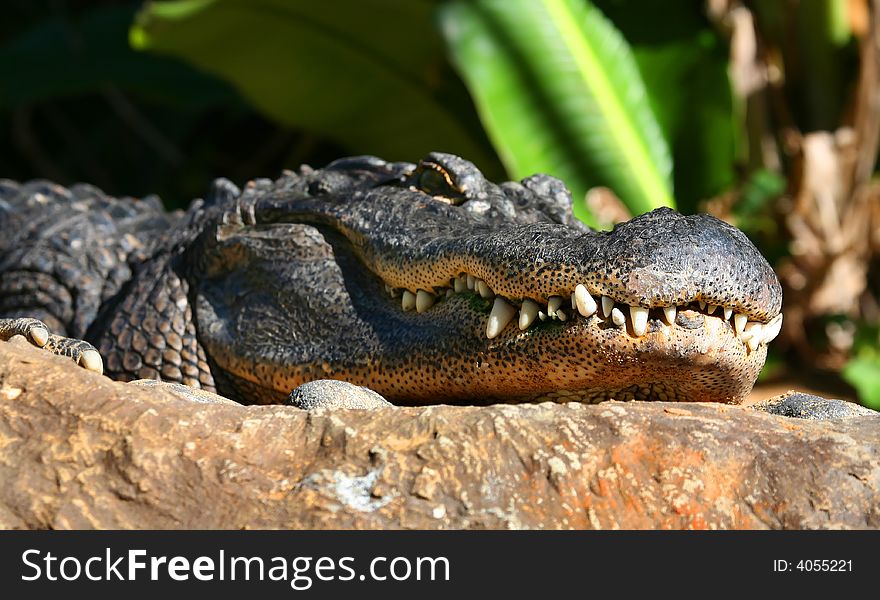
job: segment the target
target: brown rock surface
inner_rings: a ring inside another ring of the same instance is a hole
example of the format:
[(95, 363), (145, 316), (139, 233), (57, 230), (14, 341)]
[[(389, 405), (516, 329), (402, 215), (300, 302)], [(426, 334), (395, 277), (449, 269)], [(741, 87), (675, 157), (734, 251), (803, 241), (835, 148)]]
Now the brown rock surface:
[(291, 407), (247, 407), (186, 401), (166, 390), (115, 383), (20, 342), (0, 343), (0, 526), (7, 528), (579, 528), (807, 528), (880, 526), (880, 417), (870, 416), (829, 421), (798, 420), (730, 406), (623, 403), (515, 406), (399, 408), (308, 413)]

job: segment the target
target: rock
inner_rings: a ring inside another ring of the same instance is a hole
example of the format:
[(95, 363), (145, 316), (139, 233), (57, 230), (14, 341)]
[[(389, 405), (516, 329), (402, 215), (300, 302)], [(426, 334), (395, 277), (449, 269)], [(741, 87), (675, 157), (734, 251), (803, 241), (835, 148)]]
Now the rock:
[(394, 407), (385, 398), (370, 389), (352, 384), (348, 382), (335, 380), (315, 380), (301, 385), (291, 392), (286, 404), (305, 410), (323, 409), (327, 410), (342, 409), (372, 409)]
[(182, 384), (148, 379), (140, 379), (129, 382), (130, 385), (141, 386), (151, 388), (160, 388), (168, 391), (182, 399), (199, 403), (214, 404), (224, 404), (234, 406), (239, 406), (239, 403), (209, 391), (189, 387)]
[(877, 415), (876, 411), (852, 403), (837, 399), (826, 399), (813, 395), (791, 391), (783, 395), (751, 405), (751, 408), (777, 415), (796, 418), (821, 420), (859, 417)]
[(250, 406), (194, 402), (163, 389), (117, 383), (25, 344), (0, 342), (0, 526), (7, 528), (796, 528), (878, 528), (880, 520), (880, 417), (872, 415), (832, 420), (793, 419), (733, 406), (701, 404), (623, 403), (464, 407), (442, 406), (308, 412), (287, 406)]

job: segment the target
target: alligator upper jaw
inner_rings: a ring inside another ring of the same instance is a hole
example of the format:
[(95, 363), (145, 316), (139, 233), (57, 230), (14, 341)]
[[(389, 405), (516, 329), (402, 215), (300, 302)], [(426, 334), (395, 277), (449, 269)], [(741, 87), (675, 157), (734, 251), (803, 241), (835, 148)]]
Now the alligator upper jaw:
[(736, 336), (751, 351), (777, 337), (781, 326), (781, 289), (772, 268), (741, 232), (707, 214), (686, 217), (667, 209), (655, 211), (616, 227), (613, 232), (584, 232), (557, 224), (512, 225), (495, 231), (474, 231), (466, 236), (433, 237), (422, 244), (392, 254), (374, 238), (358, 235), (354, 251), (383, 282), (388, 296), (399, 299), (402, 310), (428, 311), (437, 301), (468, 291), (494, 303), (486, 321), (485, 336), (492, 340), (508, 326), (525, 330), (533, 323), (548, 318), (564, 321), (577, 317), (589, 318), (595, 315), (635, 337), (644, 335), (651, 317), (673, 325), (678, 310), (693, 309), (729, 322)]
[(650, 330), (655, 331), (658, 325), (671, 327), (677, 325), (692, 329), (692, 323), (709, 319), (723, 322), (734, 336), (750, 353), (762, 345), (768, 344), (781, 333), (782, 313), (777, 314), (767, 322), (751, 320), (747, 314), (735, 312), (733, 308), (697, 301), (658, 308), (648, 308), (620, 303), (608, 296), (594, 297), (583, 284), (578, 284), (570, 294), (552, 295), (544, 302), (530, 298), (514, 299), (495, 294), (484, 280), (469, 274), (464, 274), (451, 280), (449, 286), (435, 287), (431, 293), (419, 288), (416, 293), (384, 284), (385, 292), (393, 303), (399, 302), (400, 310), (427, 313), (439, 302), (447, 302), (461, 293), (485, 300), (490, 309), (486, 313), (484, 336), (491, 341), (508, 329), (526, 331), (546, 321), (562, 323), (586, 319), (606, 329), (613, 329), (632, 338), (640, 338)]
[(670, 209), (658, 209), (616, 226), (612, 232), (597, 232), (551, 222), (519, 223), (516, 217), (469, 213), (460, 206), (446, 204), (415, 190), (385, 189), (346, 198), (343, 209), (332, 202), (310, 199), (289, 205), (273, 200), (261, 209), (281, 214), (283, 219), (328, 226), (345, 237), (360, 260), (391, 289), (423, 297), (422, 304), (456, 286), (455, 279), (482, 281), (491, 293), (519, 303), (528, 299), (545, 306), (556, 295), (566, 300), (581, 285), (599, 303), (604, 296), (625, 306), (647, 309), (681, 307), (697, 302), (729, 309), (756, 323), (768, 324), (781, 312), (781, 285), (769, 264), (742, 232), (709, 215), (682, 215)]

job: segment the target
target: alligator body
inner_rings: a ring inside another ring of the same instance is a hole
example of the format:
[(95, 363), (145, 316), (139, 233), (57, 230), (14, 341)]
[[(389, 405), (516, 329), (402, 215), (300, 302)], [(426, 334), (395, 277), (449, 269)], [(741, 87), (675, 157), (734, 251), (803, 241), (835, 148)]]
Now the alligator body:
[[(573, 218), (570, 194), (559, 180), (539, 174), (519, 182), (489, 183), (470, 162), (435, 152), (417, 165), (362, 157), (343, 159), (319, 170), (304, 167), (272, 180), (253, 180), (242, 189), (218, 179), (205, 199), (195, 201), (186, 212), (164, 213), (157, 200), (114, 199), (89, 186), (62, 187), (44, 182), (0, 184), (0, 335), (24, 331), (22, 317), (38, 318), (52, 333), (50, 347), (80, 357), (84, 347), (66, 339), (85, 340), (99, 349), (106, 374), (118, 379), (160, 379), (209, 390), (246, 403), (280, 403), (302, 382), (337, 378), (368, 387), (397, 404), (555, 400), (651, 399), (738, 402), (750, 391), (781, 321), (781, 287), (768, 263), (740, 231), (707, 215), (683, 216), (667, 208), (654, 211), (605, 232), (591, 231)], [(31, 325), (32, 339), (45, 336)]]

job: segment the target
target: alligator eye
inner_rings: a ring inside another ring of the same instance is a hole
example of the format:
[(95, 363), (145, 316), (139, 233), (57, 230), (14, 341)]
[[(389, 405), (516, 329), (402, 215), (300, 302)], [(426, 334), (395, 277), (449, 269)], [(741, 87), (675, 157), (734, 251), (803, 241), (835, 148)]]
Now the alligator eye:
[(432, 195), (435, 199), (455, 205), (463, 203), (466, 199), (464, 192), (456, 182), (450, 172), (441, 165), (435, 162), (422, 161), (415, 172), (413, 185), (422, 192)]

